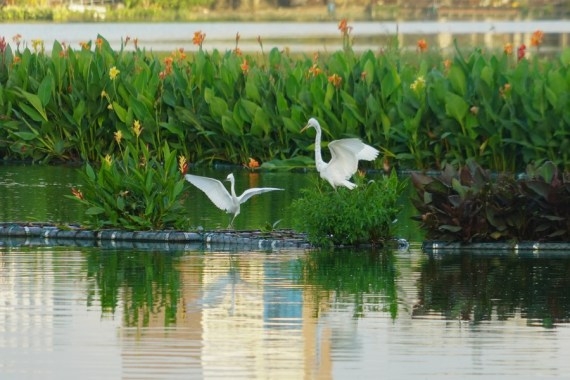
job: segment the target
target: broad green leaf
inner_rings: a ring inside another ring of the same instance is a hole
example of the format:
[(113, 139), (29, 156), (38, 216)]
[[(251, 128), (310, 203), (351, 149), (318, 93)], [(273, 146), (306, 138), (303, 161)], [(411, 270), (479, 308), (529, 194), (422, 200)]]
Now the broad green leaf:
[(294, 134), (298, 134), (304, 125), (300, 125), (292, 120), (291, 118), (286, 117), (282, 117), (282, 120), (286, 130)]
[(96, 178), (96, 176), (93, 168), (90, 164), (86, 164), (85, 170), (87, 177), (90, 180), (88, 181), (94, 182)]
[(252, 80), (248, 78), (247, 82), (246, 83), (245, 90), (246, 96), (250, 99), (259, 103), (261, 103), (262, 102), (259, 90), (256, 84)]
[(445, 97), (445, 107), (447, 115), (452, 117), (462, 125), (464, 124), (464, 120), (465, 116), (468, 111), (469, 106), (465, 100), (461, 97), (451, 92), (448, 92)]
[(82, 119), (85, 117), (86, 109), (86, 103), (83, 99), (74, 107), (73, 112), (73, 119), (78, 127), (79, 125), (80, 127)]
[(121, 211), (123, 211), (125, 207), (125, 205), (124, 198), (120, 196), (118, 197), (117, 198), (117, 203), (116, 201), (117, 208)]
[(288, 115), (290, 112), (288, 103), (284, 96), (280, 91), (276, 95), (276, 102), (278, 113), (281, 115)]
[(222, 126), (225, 133), (235, 136), (242, 136), (242, 131), (231, 117), (226, 116), (222, 116), (221, 121), (222, 119)]
[(97, 206), (93, 206), (86, 210), (85, 213), (87, 215), (99, 215), (105, 213), (105, 209), (101, 207)]
[(17, 136), (23, 140), (28, 141), (34, 140), (38, 135), (36, 134), (38, 133), (26, 132), (14, 132), (13, 134)]
[(381, 82), (382, 98), (387, 99), (399, 88), (401, 84), (401, 80), (395, 66), (391, 66), (387, 68), (387, 71), (382, 78)]
[[(37, 113), (44, 121), (48, 121), (47, 115), (41, 100), (37, 95), (28, 92), (20, 89), (19, 93), (30, 103)], [(34, 118), (30, 113), (26, 112), (31, 117), (35, 119), (33, 120), (39, 121)], [(23, 107), (24, 104), (19, 105)]]
[(37, 122), (41, 122), (46, 121), (38, 111), (34, 108), (23, 102), (19, 104), (19, 106), (25, 114), (33, 120)]
[(46, 106), (49, 102), (52, 97), (52, 95), (54, 88), (54, 81), (52, 75), (46, 75), (40, 84), (38, 91), (38, 98), (41, 100), (42, 108)]
[(491, 67), (487, 66), (486, 66), (481, 70), (481, 74), (480, 76), (483, 81), (489, 86), (493, 86), (493, 71)]
[(464, 73), (460, 67), (453, 65), (450, 69), (448, 74), (448, 78), (454, 91), (458, 94), (464, 97), (466, 96), (467, 91), (466, 78)]
[(264, 110), (260, 107), (258, 107), (253, 120), (251, 130), (252, 134), (259, 136), (261, 136), (264, 134), (269, 134), (271, 126), (269, 120), (269, 118)]
[(219, 97), (215, 96), (213, 91), (211, 89), (207, 88), (205, 92), (205, 96), (204, 97), (206, 101), (210, 106), (210, 110), (213, 117), (220, 118), (228, 113), (228, 106), (225, 100)]
[(120, 121), (121, 121), (124, 123), (126, 123), (127, 117), (127, 110), (124, 109), (120, 104), (115, 101), (113, 101), (112, 105), (115, 112)]
[(374, 61), (373, 63), (372, 59), (368, 59), (364, 65), (364, 72), (366, 73), (365, 80), (368, 86), (370, 86), (374, 80), (375, 68)]

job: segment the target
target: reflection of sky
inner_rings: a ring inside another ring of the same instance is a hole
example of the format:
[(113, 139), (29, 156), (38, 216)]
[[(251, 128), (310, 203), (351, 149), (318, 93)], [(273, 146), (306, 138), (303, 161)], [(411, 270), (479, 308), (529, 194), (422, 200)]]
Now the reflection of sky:
[[(283, 286), (283, 270), (278, 263), (264, 264), (265, 282), (263, 298), (264, 309), (263, 316), (266, 328), (279, 329), (300, 329), (302, 325), (303, 292), (302, 288), (293, 288), (290, 286)], [(293, 266), (290, 262), (288, 265)], [(290, 271), (285, 272), (290, 274)]]

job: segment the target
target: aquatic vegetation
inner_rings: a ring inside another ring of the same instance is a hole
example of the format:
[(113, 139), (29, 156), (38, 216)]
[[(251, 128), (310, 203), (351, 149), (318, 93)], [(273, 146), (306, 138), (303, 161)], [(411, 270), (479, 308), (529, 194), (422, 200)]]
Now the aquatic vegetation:
[(87, 162), (83, 175), (85, 184), (80, 188), (72, 187), (72, 194), (67, 197), (81, 203), (85, 209), (85, 219), (82, 224), (95, 229), (116, 228), (132, 230), (157, 230), (173, 228), (181, 229), (188, 228), (187, 213), (181, 199), (185, 183), (183, 175), (188, 166), (185, 157), (176, 158), (176, 153), (165, 144), (161, 150), (163, 160), (159, 161), (140, 138), (141, 124), (137, 121), (133, 125), (129, 139), (117, 139), (121, 151), (117, 156), (106, 155), (97, 168)]
[(323, 181), (319, 179), (315, 186), (303, 190), (301, 196), (293, 202), (292, 207), (296, 230), (306, 232), (308, 241), (312, 244), (319, 247), (346, 245), (352, 246), (364, 244), (370, 244), (380, 246), (393, 237), (396, 218), (400, 208), (397, 202), (403, 188), (403, 182), (399, 180), (397, 174), (393, 170), (390, 175), (374, 180), (367, 181), (363, 174), (355, 176), (355, 180), (358, 186), (352, 190), (341, 187), (335, 190)]
[(430, 176), (419, 173), (412, 173), (412, 182), (418, 197), (411, 200), (420, 214), (414, 218), (427, 233), (427, 239), (464, 242), (509, 240), (520, 241), (570, 241), (570, 173), (559, 173), (556, 165), (548, 161), (539, 166), (529, 165), (524, 176), (517, 178), (511, 174), (502, 173), (494, 176), (489, 170), (484, 170), (473, 160), (457, 170), (449, 164), (438, 176)]

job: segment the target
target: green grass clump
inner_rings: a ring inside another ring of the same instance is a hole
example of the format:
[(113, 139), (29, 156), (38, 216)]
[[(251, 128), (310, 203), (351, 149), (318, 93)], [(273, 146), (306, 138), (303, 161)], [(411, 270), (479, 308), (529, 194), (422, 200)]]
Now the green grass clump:
[(399, 194), (403, 187), (394, 171), (390, 175), (374, 180), (368, 181), (359, 176), (355, 179), (358, 186), (352, 190), (341, 188), (335, 190), (323, 181), (319, 181), (314, 188), (302, 189), (302, 197), (294, 201), (292, 205), (295, 228), (300, 231), (306, 231), (308, 240), (311, 244), (318, 247), (347, 245), (354, 246), (362, 244), (380, 245), (392, 238), (395, 226), (394, 221), (400, 209), (397, 203)]

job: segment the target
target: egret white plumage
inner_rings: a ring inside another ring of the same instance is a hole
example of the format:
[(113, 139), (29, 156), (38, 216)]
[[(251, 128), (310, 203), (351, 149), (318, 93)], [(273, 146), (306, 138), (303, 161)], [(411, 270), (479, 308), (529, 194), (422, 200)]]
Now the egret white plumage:
[(229, 214), (233, 214), (233, 216), (228, 227), (228, 228), (232, 228), (234, 219), (239, 215), (241, 204), (245, 202), (253, 196), (270, 191), (284, 190), (280, 188), (251, 188), (246, 190), (238, 197), (235, 192), (235, 180), (234, 176), (231, 172), (225, 180), (230, 181), (230, 187), (231, 193), (225, 188), (221, 181), (211, 178), (188, 174), (185, 175), (185, 179), (192, 184), (205, 193), (212, 202), (220, 209), (225, 211)]
[(364, 160), (371, 161), (377, 158), (379, 151), (371, 146), (367, 145), (357, 138), (348, 138), (331, 141), (328, 145), (331, 155), (331, 160), (327, 163), (322, 159), (321, 150), (321, 144), (322, 132), (319, 122), (314, 118), (310, 118), (307, 124), (301, 131), (302, 132), (311, 127), (316, 130), (315, 145), (315, 163), (317, 171), (320, 173), (320, 177), (328, 181), (335, 190), (337, 186), (344, 186), (351, 190), (357, 186), (348, 180), (356, 173), (358, 167), (358, 160)]

